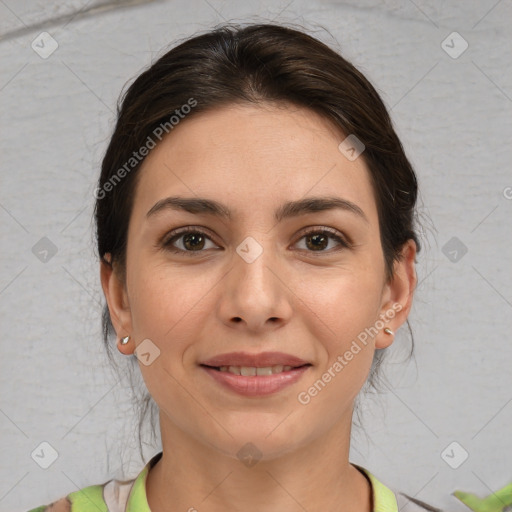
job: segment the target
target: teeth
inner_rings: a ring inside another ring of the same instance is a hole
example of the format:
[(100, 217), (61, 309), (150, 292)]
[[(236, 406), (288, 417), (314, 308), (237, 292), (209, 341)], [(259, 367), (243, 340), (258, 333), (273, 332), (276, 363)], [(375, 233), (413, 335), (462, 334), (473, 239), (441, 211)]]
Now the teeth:
[[(240, 367), (238, 370), (242, 376), (252, 376), (256, 375), (257, 369), (254, 367)], [(230, 367), (230, 369), (231, 371), (231, 368), (235, 368), (234, 367)]]
[(222, 366), (218, 369), (222, 372), (228, 372), (232, 373), (236, 375), (249, 376), (254, 376), (261, 375), (259, 376), (270, 375), (280, 373), (284, 371), (289, 371), (293, 368), (290, 366), (276, 365), (271, 367), (263, 367), (259, 368), (253, 367), (226, 366)]

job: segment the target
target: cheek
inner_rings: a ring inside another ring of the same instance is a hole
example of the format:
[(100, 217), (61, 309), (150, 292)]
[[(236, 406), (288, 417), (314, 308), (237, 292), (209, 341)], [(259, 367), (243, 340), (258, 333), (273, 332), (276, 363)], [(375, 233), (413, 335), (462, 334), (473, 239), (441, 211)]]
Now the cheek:
[(336, 269), (321, 277), (316, 276), (313, 283), (310, 279), (302, 279), (297, 295), (302, 299), (297, 304), (303, 304), (304, 311), (302, 316), (311, 323), (310, 327), (318, 333), (323, 333), (324, 339), (328, 341), (329, 352), (345, 345), (376, 320), (380, 306), (381, 294), (380, 278), (370, 271), (359, 272), (343, 269)]
[(309, 281), (302, 283), (301, 296), (305, 299), (304, 310), (298, 313), (310, 323), (307, 327), (317, 342), (318, 367), (308, 383), (304, 385), (302, 399), (316, 402), (309, 411), (318, 409), (319, 413), (328, 407), (334, 418), (343, 413), (358, 393), (367, 378), (374, 356), (374, 345), (372, 327), (376, 321), (380, 307), (381, 292), (379, 275), (367, 269), (363, 272), (358, 272), (338, 269), (335, 275), (326, 276), (316, 282), (314, 288)]
[[(197, 414), (197, 407), (190, 399), (187, 386), (183, 385), (188, 378), (186, 369), (183, 364), (185, 353), (200, 336), (201, 320), (207, 314), (204, 310), (205, 298), (213, 283), (196, 273), (188, 272), (166, 265), (152, 266), (149, 262), (135, 271), (131, 284), (130, 299), (134, 337), (137, 343), (148, 338), (160, 349), (158, 357), (148, 366), (139, 362), (139, 367), (149, 393), (157, 404), (176, 423), (187, 429), (186, 418)], [(173, 405), (169, 410), (169, 404)]]
[(132, 287), (130, 291), (130, 303), (134, 333), (136, 339), (150, 338), (160, 345), (166, 345), (165, 349), (175, 352), (181, 348), (180, 340), (184, 341), (188, 338), (187, 331), (193, 330), (200, 324), (193, 320), (200, 314), (207, 295), (213, 284), (206, 278), (190, 271), (182, 271), (178, 268), (162, 265), (153, 267), (149, 264), (135, 272), (136, 277), (132, 282)]
[(318, 349), (318, 365), (309, 380), (305, 382), (298, 397), (299, 403), (307, 405), (307, 410), (313, 418), (317, 414), (322, 415), (327, 423), (336, 421), (346, 411), (361, 389), (368, 376), (374, 356), (374, 345), (372, 328), (378, 318), (380, 302), (380, 289), (373, 275), (346, 274), (342, 277), (323, 280), (315, 293), (311, 294), (311, 287), (304, 283), (304, 296), (308, 298), (307, 306), (299, 314), (308, 319), (308, 328), (316, 340)]

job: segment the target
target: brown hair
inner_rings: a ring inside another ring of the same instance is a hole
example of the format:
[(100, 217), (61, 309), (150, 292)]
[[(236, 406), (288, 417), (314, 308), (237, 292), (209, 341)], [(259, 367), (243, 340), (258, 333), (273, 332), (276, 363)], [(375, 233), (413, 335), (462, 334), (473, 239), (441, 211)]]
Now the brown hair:
[[(178, 115), (184, 105), (196, 102), (187, 116), (235, 103), (289, 103), (312, 110), (334, 123), (346, 135), (354, 135), (366, 145), (362, 156), (369, 170), (379, 216), (381, 240), (388, 278), (392, 276), (393, 264), (398, 258), (404, 243), (411, 239), (420, 244), (414, 228), (417, 185), (415, 173), (405, 153), (383, 102), (373, 86), (353, 65), (323, 43), (301, 31), (273, 24), (252, 24), (245, 27), (226, 24), (209, 32), (189, 39), (164, 54), (134, 81), (120, 100), (116, 125), (102, 164), (95, 209), (97, 243), (99, 258), (109, 264), (104, 255), (110, 253), (112, 263), (124, 278), (128, 227), (140, 161), (133, 161), (134, 153), (152, 139), (163, 124), (169, 128), (170, 115)], [(109, 338), (113, 331), (107, 306), (103, 310), (104, 343), (112, 361)], [(367, 386), (374, 386), (383, 351), (376, 351)], [(139, 442), (143, 417), (152, 400), (146, 394), (139, 419)]]

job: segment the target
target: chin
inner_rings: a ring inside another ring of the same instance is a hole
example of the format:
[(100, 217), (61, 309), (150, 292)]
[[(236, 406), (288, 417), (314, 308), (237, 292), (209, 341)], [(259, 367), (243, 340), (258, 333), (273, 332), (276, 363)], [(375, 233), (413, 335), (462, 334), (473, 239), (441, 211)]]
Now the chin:
[(295, 450), (301, 445), (306, 443), (306, 439), (295, 431), (291, 432), (289, 424), (288, 428), (282, 423), (283, 417), (282, 416), (272, 422), (272, 426), (267, 425), (270, 422), (259, 422), (255, 419), (254, 424), (243, 426), (238, 425), (236, 429), (228, 428), (228, 432), (233, 436), (223, 436), (223, 442), (214, 444), (217, 449), (225, 455), (239, 460), (244, 463), (249, 467), (259, 461), (268, 461), (277, 459)]

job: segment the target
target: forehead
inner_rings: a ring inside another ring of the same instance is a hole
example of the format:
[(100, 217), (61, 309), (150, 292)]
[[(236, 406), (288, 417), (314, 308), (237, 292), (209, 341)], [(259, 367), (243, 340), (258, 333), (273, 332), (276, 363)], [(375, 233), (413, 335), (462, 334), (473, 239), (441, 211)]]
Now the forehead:
[(241, 216), (254, 214), (255, 205), (260, 209), (268, 205), (278, 206), (281, 202), (311, 196), (336, 195), (356, 203), (362, 208), (370, 219), (377, 214), (368, 170), (362, 157), (351, 162), (337, 147), (347, 136), (327, 119), (308, 109), (287, 104), (243, 105), (230, 106), (195, 114), (181, 121), (148, 155), (141, 166), (133, 211), (147, 212), (156, 201), (171, 195), (210, 197), (230, 206), (230, 210)]

